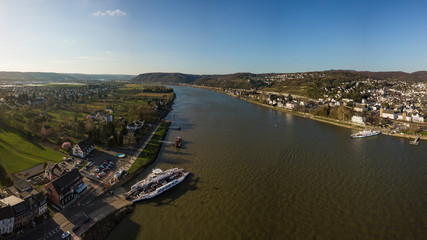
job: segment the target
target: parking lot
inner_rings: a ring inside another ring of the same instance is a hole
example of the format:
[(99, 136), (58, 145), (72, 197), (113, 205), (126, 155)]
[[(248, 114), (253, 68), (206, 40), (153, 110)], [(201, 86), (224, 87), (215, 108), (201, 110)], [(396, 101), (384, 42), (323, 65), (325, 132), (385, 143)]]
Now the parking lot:
[(83, 167), (81, 171), (82, 175), (89, 179), (95, 183), (99, 182), (103, 182), (105, 185), (109, 183), (112, 178), (114, 178), (115, 173), (122, 167), (124, 167), (129, 160), (130, 159), (129, 155), (132, 152), (121, 149), (116, 149), (121, 151), (119, 153), (125, 153), (127, 157), (121, 158), (116, 157), (117, 152), (113, 150), (103, 150), (105, 151), (98, 150), (94, 150), (89, 156), (87, 160), (87, 164)]

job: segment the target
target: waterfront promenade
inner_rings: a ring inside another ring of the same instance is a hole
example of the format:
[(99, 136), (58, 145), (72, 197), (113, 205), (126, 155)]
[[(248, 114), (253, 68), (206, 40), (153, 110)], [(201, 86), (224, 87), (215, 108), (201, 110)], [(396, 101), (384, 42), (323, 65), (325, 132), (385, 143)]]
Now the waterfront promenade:
[[(89, 188), (80, 198), (75, 200), (64, 209), (62, 211), (55, 213), (51, 219), (48, 219), (43, 223), (34, 228), (27, 231), (16, 239), (38, 239), (42, 240), (53, 239), (59, 239), (62, 233), (69, 231), (74, 239), (80, 239), (80, 235), (97, 222), (101, 220), (105, 217), (113, 213), (126, 206), (131, 206), (133, 202), (126, 200), (124, 195), (125, 189), (119, 187), (111, 190), (113, 194), (109, 191), (95, 191), (95, 188)], [(157, 121), (155, 125), (151, 128), (150, 134), (130, 159), (128, 164), (125, 165), (126, 172), (138, 157), (159, 128), (161, 121)], [(79, 226), (78, 230), (73, 231), (74, 226)], [(89, 218), (91, 219), (88, 223), (84, 220)]]

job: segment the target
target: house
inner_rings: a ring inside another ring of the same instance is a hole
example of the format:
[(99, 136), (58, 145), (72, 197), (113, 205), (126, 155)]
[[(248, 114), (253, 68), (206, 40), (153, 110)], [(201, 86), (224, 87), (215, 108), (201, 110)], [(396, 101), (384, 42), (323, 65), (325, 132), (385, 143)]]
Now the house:
[(14, 216), (14, 228), (19, 228), (24, 226), (27, 225), (29, 221), (28, 216), (27, 207), (25, 201), (15, 196), (9, 196), (9, 197), (1, 199), (0, 200), (3, 204), (9, 205), (12, 208)]
[(293, 102), (287, 102), (285, 106), (285, 108), (290, 109), (291, 109), (291, 110), (296, 108), (297, 106), (297, 104)]
[(361, 116), (355, 115), (353, 115), (351, 121), (355, 123), (364, 125), (366, 120), (366, 118)]
[(73, 170), (54, 180), (50, 182), (44, 186), (47, 194), (47, 198), (58, 206), (63, 207), (69, 202), (74, 199), (75, 194), (75, 190), (79, 187), (82, 182), (83, 177), (82, 176), (77, 169), (73, 169)]
[(44, 192), (39, 192), (35, 190), (31, 195), (26, 195), (28, 196), (23, 199), (26, 203), (27, 208), (27, 212), (29, 221), (32, 221), (33, 219), (42, 215), (47, 211), (47, 205), (46, 196), (42, 193)]
[(44, 176), (51, 181), (61, 176), (65, 173), (66, 169), (66, 168), (57, 163), (49, 162), (48, 161), (47, 167), (46, 165)]
[(426, 118), (419, 114), (413, 114), (411, 118), (412, 122), (420, 123), (424, 123), (425, 119)]
[(405, 121), (409, 121), (410, 120), (409, 116), (408, 118), (406, 112), (402, 112), (404, 113), (397, 113), (397, 120)]
[(134, 133), (144, 125), (144, 121), (142, 120), (138, 120), (136, 121), (135, 121), (131, 123), (130, 123), (126, 126), (127, 130), (131, 133)]
[(111, 115), (107, 115), (103, 117), (104, 122), (113, 122), (113, 116)]
[(367, 104), (362, 104), (356, 103), (356, 107), (355, 105), (354, 111), (359, 112), (366, 112), (368, 109), (366, 105)]
[(384, 110), (382, 107), (380, 110), (380, 117), (390, 119), (397, 119), (398, 115), (397, 117), (397, 112), (396, 112), (393, 110)]
[(0, 202), (0, 231), (1, 235), (8, 234), (12, 232), (14, 228), (14, 215), (12, 207), (10, 205)]
[(73, 147), (72, 152), (72, 154), (79, 157), (84, 158), (91, 152), (95, 149), (95, 146), (92, 140), (88, 138), (82, 141), (81, 141)]

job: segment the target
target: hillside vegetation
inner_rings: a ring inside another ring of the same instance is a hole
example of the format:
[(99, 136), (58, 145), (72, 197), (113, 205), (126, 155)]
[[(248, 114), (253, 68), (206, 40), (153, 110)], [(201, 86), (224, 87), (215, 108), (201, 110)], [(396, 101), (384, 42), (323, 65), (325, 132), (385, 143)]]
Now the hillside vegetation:
[(414, 82), (418, 82), (427, 81), (427, 71), (421, 71), (412, 73), (398, 72), (362, 72), (347, 70), (330, 70), (332, 71), (283, 74), (264, 74), (242, 73), (219, 75), (193, 75), (178, 73), (151, 73), (141, 74), (134, 78), (131, 82), (139, 83), (178, 84), (190, 84), (214, 87), (240, 89), (249, 89), (289, 93), (312, 98), (318, 98), (323, 96), (323, 90), (339, 86), (345, 85), (354, 80), (363, 80), (371, 79), (392, 80)]

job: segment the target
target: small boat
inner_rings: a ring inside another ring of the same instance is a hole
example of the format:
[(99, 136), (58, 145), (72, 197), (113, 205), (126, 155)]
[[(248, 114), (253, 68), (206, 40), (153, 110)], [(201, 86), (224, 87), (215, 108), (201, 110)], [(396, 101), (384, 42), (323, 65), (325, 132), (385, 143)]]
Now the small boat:
[(131, 200), (134, 202), (152, 198), (166, 191), (175, 186), (184, 180), (188, 176), (189, 172), (183, 169), (174, 168), (164, 171), (158, 169), (154, 169), (152, 173), (145, 179), (132, 186), (130, 191), (126, 194), (126, 199)]
[(371, 130), (365, 130), (367, 129), (363, 130), (351, 135), (351, 138), (364, 138), (374, 136), (381, 134), (381, 131)]
[(182, 142), (182, 138), (178, 136), (175, 141), (175, 147), (177, 148), (181, 148)]
[(420, 136), (417, 136), (415, 139), (409, 142), (411, 145), (419, 145), (420, 141)]

